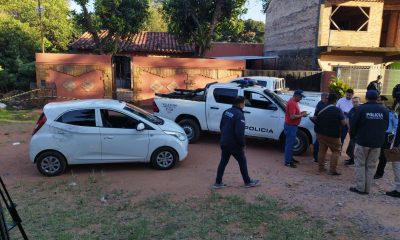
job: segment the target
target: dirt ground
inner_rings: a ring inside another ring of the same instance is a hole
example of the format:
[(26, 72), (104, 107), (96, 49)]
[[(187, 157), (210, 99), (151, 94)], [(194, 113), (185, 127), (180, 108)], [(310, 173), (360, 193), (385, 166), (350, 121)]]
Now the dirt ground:
[[(296, 169), (284, 167), (282, 163), (283, 154), (277, 145), (272, 142), (255, 139), (248, 141), (247, 154), (250, 177), (261, 180), (261, 186), (249, 189), (244, 188), (236, 161), (231, 159), (224, 176), (224, 181), (231, 187), (219, 190), (222, 195), (236, 194), (250, 200), (254, 199), (257, 195), (264, 194), (280, 199), (294, 205), (302, 207), (314, 217), (335, 225), (346, 227), (346, 223), (353, 223), (357, 225), (367, 234), (377, 239), (400, 239), (400, 200), (383, 195), (385, 191), (392, 190), (393, 184), (392, 165), (388, 164), (384, 178), (374, 182), (371, 195), (363, 196), (352, 193), (348, 190), (352, 185), (353, 171), (352, 167), (344, 167), (342, 161), (347, 158), (342, 155), (339, 170), (343, 175), (336, 177), (324, 174), (316, 175), (317, 165), (312, 160), (312, 156), (310, 152), (303, 156), (297, 158), (301, 162)], [(86, 178), (92, 174), (104, 177), (109, 183), (109, 189), (123, 189), (132, 193), (139, 199), (163, 193), (169, 194), (175, 198), (202, 197), (210, 194), (210, 188), (215, 178), (220, 153), (218, 145), (218, 135), (208, 134), (202, 138), (198, 144), (190, 145), (190, 152), (188, 158), (177, 165), (174, 169), (167, 171), (158, 171), (153, 169), (146, 164), (114, 164), (75, 166), (70, 168), (66, 174), (55, 178), (46, 178), (40, 175), (33, 164), (28, 160), (28, 145), (34, 124), (0, 124), (0, 173), (7, 185), (11, 186), (21, 183), (31, 183), (39, 181), (54, 181), (58, 179), (71, 179), (71, 175), (77, 178)], [(340, 232), (340, 228), (334, 230)]]

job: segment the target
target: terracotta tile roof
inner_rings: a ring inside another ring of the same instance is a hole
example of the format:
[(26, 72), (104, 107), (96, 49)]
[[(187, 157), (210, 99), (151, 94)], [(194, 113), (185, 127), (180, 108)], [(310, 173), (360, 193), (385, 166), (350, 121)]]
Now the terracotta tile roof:
[[(181, 44), (176, 40), (174, 35), (166, 32), (141, 32), (134, 35), (130, 42), (125, 41), (121, 41), (121, 46), (122, 52), (130, 52), (128, 53), (136, 52), (152, 54), (173, 54), (192, 53), (194, 52), (194, 48), (187, 44)], [(71, 49), (80, 50), (94, 50), (95, 46), (94, 42), (91, 35), (87, 31), (78, 39), (69, 45)], [(106, 35), (106, 31), (99, 33), (99, 38), (104, 38)]]

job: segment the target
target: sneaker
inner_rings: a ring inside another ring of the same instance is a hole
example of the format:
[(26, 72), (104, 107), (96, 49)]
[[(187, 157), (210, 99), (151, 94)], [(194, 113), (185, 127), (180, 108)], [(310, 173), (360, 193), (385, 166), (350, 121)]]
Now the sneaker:
[(293, 163), (289, 163), (285, 164), (286, 167), (297, 168), (297, 166)]
[(300, 163), (299, 161), (293, 158), (292, 157), (292, 162), (297, 164)]
[(313, 162), (318, 163), (318, 160), (316, 159), (314, 159)]
[(400, 198), (400, 192), (399, 192), (395, 190), (394, 191), (388, 192), (386, 192), (386, 195), (397, 198)]
[(352, 192), (357, 193), (361, 195), (366, 195), (369, 193), (360, 191), (356, 188), (354, 187), (350, 187), (352, 188), (348, 189)]
[(226, 184), (222, 183), (215, 183), (212, 187), (214, 189), (218, 189), (225, 188), (228, 186)]
[(375, 173), (374, 178), (375, 179), (380, 179), (384, 176), (382, 175), (376, 175)]
[(247, 188), (254, 187), (258, 185), (259, 185), (259, 180), (251, 179), (250, 182), (245, 184), (246, 189)]

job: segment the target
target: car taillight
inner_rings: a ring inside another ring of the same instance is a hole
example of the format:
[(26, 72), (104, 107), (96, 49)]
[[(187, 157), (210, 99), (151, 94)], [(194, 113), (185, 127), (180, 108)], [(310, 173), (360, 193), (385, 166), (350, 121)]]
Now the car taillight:
[(39, 119), (34, 128), (34, 130), (32, 134), (32, 136), (37, 132), (38, 132), (40, 128), (44, 125), (47, 120), (47, 119), (44, 113), (42, 113)]
[(158, 113), (160, 111), (158, 107), (154, 101), (153, 102), (153, 111), (154, 113)]

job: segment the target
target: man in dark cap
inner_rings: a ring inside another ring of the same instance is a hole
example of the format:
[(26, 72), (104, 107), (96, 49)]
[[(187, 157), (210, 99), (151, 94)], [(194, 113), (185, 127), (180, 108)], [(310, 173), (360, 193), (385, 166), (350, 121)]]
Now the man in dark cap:
[(372, 181), (375, 169), (385, 137), (385, 133), (388, 127), (389, 113), (387, 109), (379, 103), (377, 101), (379, 95), (377, 91), (373, 90), (368, 90), (366, 94), (367, 103), (360, 106), (356, 109), (351, 125), (350, 130), (351, 137), (356, 139), (356, 143), (354, 152), (355, 162), (355, 187), (351, 187), (350, 191), (360, 194), (368, 194), (370, 191)]
[(259, 185), (259, 180), (250, 179), (248, 174), (247, 163), (244, 150), (245, 144), (245, 119), (243, 111), (245, 104), (245, 97), (240, 96), (235, 99), (232, 107), (224, 112), (220, 123), (221, 137), (220, 142), (222, 153), (220, 162), (218, 168), (216, 180), (213, 186), (214, 189), (219, 189), (228, 186), (222, 182), (223, 175), (226, 167), (232, 154), (239, 164), (240, 169), (243, 180), (246, 187), (253, 187)]
[(296, 140), (298, 126), (300, 123), (302, 117), (306, 117), (308, 115), (307, 112), (300, 112), (300, 107), (299, 109), (298, 103), (305, 97), (302, 90), (296, 90), (292, 98), (288, 101), (285, 114), (284, 132), (285, 134), (285, 147), (284, 162), (285, 166), (289, 167), (296, 168), (295, 164), (297, 161), (293, 159), (293, 148), (295, 144)]

